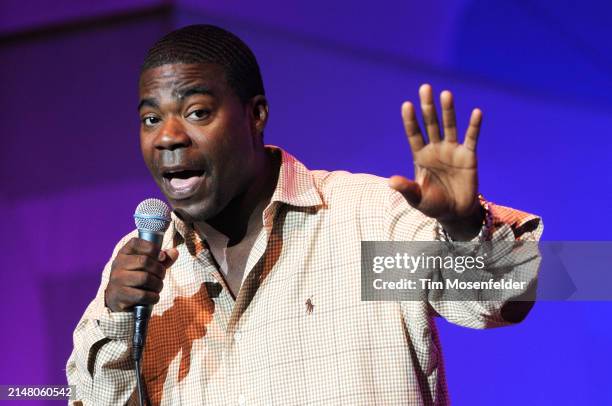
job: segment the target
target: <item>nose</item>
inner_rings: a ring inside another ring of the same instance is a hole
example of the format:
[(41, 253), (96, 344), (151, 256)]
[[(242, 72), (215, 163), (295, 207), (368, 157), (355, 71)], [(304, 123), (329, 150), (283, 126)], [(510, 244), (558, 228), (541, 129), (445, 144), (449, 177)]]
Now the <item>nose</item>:
[(155, 148), (162, 150), (173, 150), (187, 147), (191, 144), (191, 140), (179, 120), (175, 118), (168, 118), (165, 122), (158, 136), (155, 141)]

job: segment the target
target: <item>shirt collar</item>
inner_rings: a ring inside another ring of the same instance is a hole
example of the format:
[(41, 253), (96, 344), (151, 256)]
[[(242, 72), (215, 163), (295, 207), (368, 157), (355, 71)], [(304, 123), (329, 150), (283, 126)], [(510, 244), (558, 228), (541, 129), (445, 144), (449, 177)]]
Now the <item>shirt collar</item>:
[[(274, 210), (278, 204), (285, 204), (297, 207), (318, 207), (324, 204), (312, 174), (303, 164), (290, 154), (281, 148), (267, 144), (265, 147), (268, 152), (272, 154), (281, 154), (281, 161), (277, 183), (269, 204), (265, 211)], [(173, 211), (171, 215), (173, 229), (184, 239), (190, 239), (196, 236), (192, 224), (188, 224), (179, 219)]]
[(271, 203), (278, 202), (298, 207), (311, 207), (323, 205), (323, 201), (317, 188), (312, 174), (305, 166), (289, 153), (278, 147), (272, 146), (266, 146), (267, 150), (273, 153), (281, 153), (281, 162), (277, 184), (271, 199)]

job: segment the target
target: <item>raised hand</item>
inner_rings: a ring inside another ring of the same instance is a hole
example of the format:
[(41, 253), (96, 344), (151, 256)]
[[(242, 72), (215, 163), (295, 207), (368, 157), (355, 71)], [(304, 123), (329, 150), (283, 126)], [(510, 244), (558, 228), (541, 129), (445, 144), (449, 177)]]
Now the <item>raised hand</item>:
[(482, 120), (482, 112), (478, 109), (473, 109), (463, 143), (458, 143), (455, 113), (452, 94), (448, 91), (443, 91), (440, 96), (444, 133), (443, 137), (435, 109), (432, 87), (426, 84), (420, 87), (419, 92), (421, 107), (429, 141), (427, 144), (419, 127), (413, 103), (405, 102), (402, 106), (402, 116), (406, 133), (412, 153), (415, 167), (415, 180), (410, 180), (402, 176), (394, 176), (389, 179), (389, 185), (401, 193), (411, 205), (429, 217), (436, 218), (454, 239), (469, 239), (477, 234), (483, 219), (483, 213), (478, 200), (478, 181), (476, 148)]

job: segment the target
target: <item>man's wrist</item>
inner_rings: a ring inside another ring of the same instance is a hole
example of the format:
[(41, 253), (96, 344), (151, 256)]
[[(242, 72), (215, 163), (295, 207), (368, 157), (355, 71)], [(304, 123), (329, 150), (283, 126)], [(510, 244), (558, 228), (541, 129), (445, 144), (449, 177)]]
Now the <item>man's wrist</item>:
[(487, 202), (482, 195), (478, 195), (478, 202), (473, 214), (469, 216), (460, 219), (448, 221), (438, 220), (444, 238), (453, 241), (470, 241), (479, 236), (481, 240), (486, 239), (486, 233), (490, 227), (490, 213)]

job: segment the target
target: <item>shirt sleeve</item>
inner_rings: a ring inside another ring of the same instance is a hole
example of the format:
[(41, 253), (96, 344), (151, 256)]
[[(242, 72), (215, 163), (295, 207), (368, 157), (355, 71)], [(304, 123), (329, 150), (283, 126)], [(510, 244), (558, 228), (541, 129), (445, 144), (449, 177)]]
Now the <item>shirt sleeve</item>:
[(111, 265), (118, 251), (128, 240), (137, 235), (135, 231), (122, 238), (116, 247), (111, 258), (105, 266), (102, 275), (102, 280), (96, 296), (86, 309), (73, 334), (73, 350), (68, 360), (66, 368), (68, 384), (75, 386), (75, 399), (69, 404), (80, 405), (126, 404), (134, 391), (136, 382), (131, 355), (131, 340), (133, 325), (133, 316), (131, 312), (111, 312), (104, 304), (104, 292), (109, 280)]
[[(472, 291), (470, 296), (461, 297), (460, 292), (444, 289), (435, 293), (429, 292), (426, 297), (432, 315), (442, 317), (452, 323), (467, 327), (480, 329), (507, 325), (522, 321), (533, 305), (537, 280), (537, 272), (541, 259), (537, 244), (543, 232), (543, 225), (541, 219), (534, 215), (488, 202), (491, 220), (490, 229), (485, 234), (489, 236), (486, 241), (473, 240), (469, 246), (488, 251), (488, 258), (485, 269), (470, 273), (471, 282), (483, 282), (494, 278), (502, 272), (506, 279), (514, 275), (524, 283), (524, 290), (512, 290), (512, 295), (500, 294), (493, 296), (487, 291)], [(439, 223), (434, 219), (428, 218), (407, 204), (401, 193), (392, 192), (386, 211), (385, 225), (388, 239), (392, 241), (434, 241), (439, 238)], [(447, 277), (457, 274), (439, 271), (434, 277), (444, 282)], [(447, 241), (446, 244), (462, 244)]]

